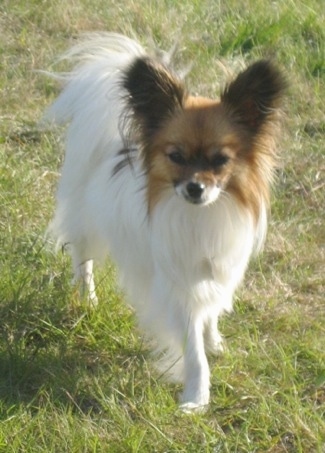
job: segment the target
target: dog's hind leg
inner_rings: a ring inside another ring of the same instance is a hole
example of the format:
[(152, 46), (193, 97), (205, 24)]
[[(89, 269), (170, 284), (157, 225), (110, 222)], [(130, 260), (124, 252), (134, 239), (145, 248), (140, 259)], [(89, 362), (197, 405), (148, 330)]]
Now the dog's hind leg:
[(90, 304), (93, 305), (97, 305), (98, 301), (96, 294), (95, 287), (93, 272), (93, 260), (85, 258), (83, 253), (82, 253), (74, 246), (72, 246), (71, 254), (73, 266), (74, 275), (73, 280), (73, 284), (80, 285), (81, 293), (82, 297), (87, 297)]

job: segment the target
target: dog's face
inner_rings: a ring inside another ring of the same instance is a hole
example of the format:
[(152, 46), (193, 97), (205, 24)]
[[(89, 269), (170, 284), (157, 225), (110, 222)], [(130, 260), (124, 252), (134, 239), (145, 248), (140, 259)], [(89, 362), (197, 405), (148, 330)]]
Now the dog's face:
[(237, 155), (240, 149), (240, 138), (235, 132), (220, 103), (209, 99), (188, 97), (185, 102), (184, 106), (163, 125), (153, 140), (150, 154), (149, 171), (149, 205), (153, 206), (164, 191), (172, 190), (185, 201), (192, 204), (204, 206), (215, 202), (221, 192), (225, 190), (237, 164)]
[(186, 93), (183, 83), (161, 64), (147, 57), (136, 59), (126, 73), (123, 85), (129, 95), (128, 100), (128, 115), (132, 117), (133, 134), (141, 150), (145, 170), (148, 176), (148, 211), (152, 211), (160, 199), (173, 193), (180, 197), (187, 203), (200, 206), (212, 205), (223, 192), (230, 194), (238, 201), (256, 213), (262, 191), (267, 200), (268, 185), (272, 176), (273, 162), (273, 144), (278, 107), (285, 85), (282, 75), (269, 62), (261, 61), (250, 66), (228, 85), (217, 101), (204, 98), (190, 96)]

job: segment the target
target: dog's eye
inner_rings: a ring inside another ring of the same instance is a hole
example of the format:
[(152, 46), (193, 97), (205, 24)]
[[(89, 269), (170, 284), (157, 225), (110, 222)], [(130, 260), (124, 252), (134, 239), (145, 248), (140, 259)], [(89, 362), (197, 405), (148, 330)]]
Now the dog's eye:
[(211, 163), (214, 167), (221, 167), (227, 164), (229, 160), (229, 157), (223, 154), (217, 154), (212, 158)]
[(180, 150), (176, 149), (167, 153), (168, 158), (174, 163), (178, 165), (186, 165), (187, 162), (186, 159)]

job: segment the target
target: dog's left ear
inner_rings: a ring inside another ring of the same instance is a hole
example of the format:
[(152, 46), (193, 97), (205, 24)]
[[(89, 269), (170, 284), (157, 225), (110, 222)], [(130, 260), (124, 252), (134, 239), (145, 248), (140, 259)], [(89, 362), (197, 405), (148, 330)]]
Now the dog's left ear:
[(135, 60), (130, 66), (126, 72), (123, 82), (123, 86), (127, 91), (129, 95), (127, 101), (135, 127), (140, 130), (141, 140), (149, 141), (165, 120), (169, 118), (176, 110), (182, 108), (183, 101), (185, 94), (185, 90), (181, 81), (175, 76), (162, 64), (148, 57), (143, 57)]
[(229, 84), (221, 95), (221, 101), (227, 109), (230, 115), (237, 124), (240, 124), (250, 131), (253, 135), (259, 132), (260, 128), (268, 121), (272, 119), (276, 110), (280, 107), (284, 92), (286, 88), (287, 84), (283, 74), (269, 61), (261, 60), (251, 65), (244, 71), (238, 75), (236, 79)]

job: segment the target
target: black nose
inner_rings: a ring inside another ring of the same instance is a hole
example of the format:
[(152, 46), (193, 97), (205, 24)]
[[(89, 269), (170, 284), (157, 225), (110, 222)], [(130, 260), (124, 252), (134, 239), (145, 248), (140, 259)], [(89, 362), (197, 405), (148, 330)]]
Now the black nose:
[(199, 200), (201, 197), (205, 189), (205, 185), (204, 184), (199, 182), (194, 182), (192, 181), (188, 183), (186, 187), (189, 197), (193, 199), (194, 200)]

